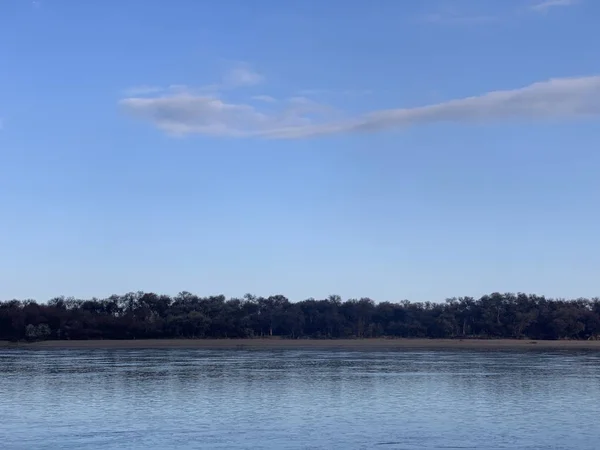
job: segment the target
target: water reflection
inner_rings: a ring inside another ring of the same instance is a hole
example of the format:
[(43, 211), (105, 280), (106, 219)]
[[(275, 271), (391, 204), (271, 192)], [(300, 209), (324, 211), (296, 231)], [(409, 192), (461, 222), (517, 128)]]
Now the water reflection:
[(0, 351), (0, 441), (3, 449), (106, 448), (132, 449), (257, 448), (265, 449), (336, 448), (436, 449), (443, 448), (597, 449), (600, 430), (595, 421), (600, 411), (600, 357), (594, 352), (497, 352), (448, 351), (376, 352), (308, 351), (108, 350), (25, 351)]

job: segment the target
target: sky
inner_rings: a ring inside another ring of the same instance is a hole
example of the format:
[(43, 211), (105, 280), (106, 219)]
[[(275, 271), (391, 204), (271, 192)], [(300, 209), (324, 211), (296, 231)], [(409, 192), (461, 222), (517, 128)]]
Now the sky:
[(42, 301), (60, 295), (88, 298), (141, 290), (174, 295), (180, 291), (233, 296), (284, 294), (293, 301), (337, 294), (345, 298), (369, 297), (377, 301), (440, 301), (453, 296), (478, 296), (493, 292), (523, 292), (567, 298), (599, 296), (600, 250), (600, 52), (600, 2), (589, 0), (381, 0), (223, 1), (175, 0), (74, 1), (70, 0), (0, 0), (0, 299), (33, 298)]

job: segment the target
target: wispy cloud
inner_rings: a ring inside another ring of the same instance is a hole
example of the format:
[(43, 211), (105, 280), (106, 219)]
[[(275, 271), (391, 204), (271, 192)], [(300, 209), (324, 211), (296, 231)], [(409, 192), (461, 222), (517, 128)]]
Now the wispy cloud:
[(572, 6), (578, 3), (580, 0), (544, 0), (546, 1), (539, 2), (530, 6), (530, 9), (537, 12), (546, 12), (550, 9), (556, 7), (561, 7)]
[(501, 4), (509, 2), (498, 2), (495, 9), (491, 10), (463, 10), (457, 9), (455, 4), (445, 3), (443, 7), (420, 16), (420, 21), (434, 24), (451, 25), (470, 25), (487, 24), (493, 22), (501, 22), (519, 17), (523, 12), (528, 13), (546, 13), (550, 10), (556, 7), (565, 7), (577, 5), (584, 0), (524, 0), (524, 4), (516, 9), (508, 8)]
[[(124, 90), (123, 94), (128, 97), (145, 96), (162, 93), (164, 94), (168, 93), (172, 94), (185, 92), (186, 93), (194, 92), (199, 93), (215, 93), (220, 91), (252, 86), (260, 84), (265, 80), (264, 76), (251, 69), (250, 66), (244, 63), (239, 63), (226, 72), (219, 83), (209, 84), (193, 88), (184, 84), (172, 84), (167, 86), (149, 85), (145, 84), (141, 85), (133, 86)], [(268, 96), (264, 95), (262, 96), (255, 96), (256, 100), (262, 99), (264, 101), (269, 101)]]
[(298, 91), (298, 95), (303, 96), (333, 96), (337, 95), (348, 96), (364, 96), (369, 95), (373, 93), (373, 91), (369, 89), (303, 89)]
[(126, 112), (133, 116), (151, 123), (167, 133), (178, 135), (195, 134), (221, 136), (295, 139), (354, 132), (374, 132), (414, 126), (448, 122), (468, 124), (514, 120), (574, 119), (588, 117), (600, 117), (600, 75), (587, 77), (551, 79), (515, 89), (494, 91), (474, 96), (418, 107), (380, 110), (357, 116), (345, 116), (330, 106), (302, 97), (293, 97), (277, 104), (277, 108), (263, 108), (243, 102), (230, 102), (223, 99), (218, 93), (213, 95), (201, 95), (185, 91), (150, 97), (130, 97), (122, 99), (120, 103)]
[(435, 9), (430, 11), (419, 17), (420, 21), (432, 23), (455, 25), (482, 24), (496, 21), (500, 18), (495, 12), (488, 9), (484, 10), (478, 8), (474, 10), (464, 10), (457, 7), (455, 3), (451, 3), (447, 2), (440, 5)]
[(200, 134), (206, 135), (239, 137), (250, 136), (274, 137), (285, 130), (304, 129), (318, 123), (327, 123), (335, 117), (336, 110), (331, 107), (303, 97), (294, 97), (284, 100), (279, 100), (266, 96), (267, 102), (278, 106), (275, 110), (266, 110), (244, 103), (227, 102), (217, 95), (198, 95), (188, 92), (182, 92), (154, 97), (131, 97), (120, 100), (120, 104), (126, 112), (138, 118), (149, 121), (165, 132), (175, 135)]
[(268, 95), (255, 95), (250, 98), (253, 100), (264, 102), (267, 103), (276, 103), (277, 101), (278, 100), (273, 97)]
[(490, 15), (461, 15), (453, 13), (441, 13), (433, 13), (427, 14), (422, 17), (423, 21), (432, 23), (447, 24), (482, 24), (492, 22), (498, 20), (498, 17)]
[(241, 64), (240, 65), (230, 70), (225, 76), (223, 82), (223, 87), (234, 88), (248, 86), (253, 86), (261, 83), (264, 81), (264, 77), (260, 74), (251, 69), (247, 64)]
[(123, 93), (128, 96), (133, 96), (153, 94), (160, 92), (164, 90), (164, 88), (157, 86), (142, 85), (138, 86), (135, 86), (128, 88)]

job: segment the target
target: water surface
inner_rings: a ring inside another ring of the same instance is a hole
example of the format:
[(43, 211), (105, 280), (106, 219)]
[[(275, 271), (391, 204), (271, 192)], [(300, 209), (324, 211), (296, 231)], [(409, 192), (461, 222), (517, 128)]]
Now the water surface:
[(0, 350), (0, 440), (2, 449), (287, 449), (555, 449), (598, 450), (600, 443), (600, 353), (567, 351), (412, 351), (394, 352), (183, 350)]

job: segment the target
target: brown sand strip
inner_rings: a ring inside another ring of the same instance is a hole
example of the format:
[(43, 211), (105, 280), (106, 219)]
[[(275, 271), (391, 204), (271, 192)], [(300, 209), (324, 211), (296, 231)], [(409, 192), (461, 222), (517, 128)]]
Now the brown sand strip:
[(272, 350), (283, 349), (298, 350), (333, 350), (366, 351), (417, 349), (426, 350), (459, 349), (486, 350), (504, 349), (508, 350), (543, 349), (555, 350), (566, 349), (591, 349), (600, 350), (600, 341), (534, 340), (480, 339), (342, 339), (337, 340), (299, 339), (295, 340), (291, 339), (150, 339), (148, 340), (75, 340), (47, 341), (32, 343), (12, 343), (0, 341), (0, 348), (45, 349), (207, 349)]

